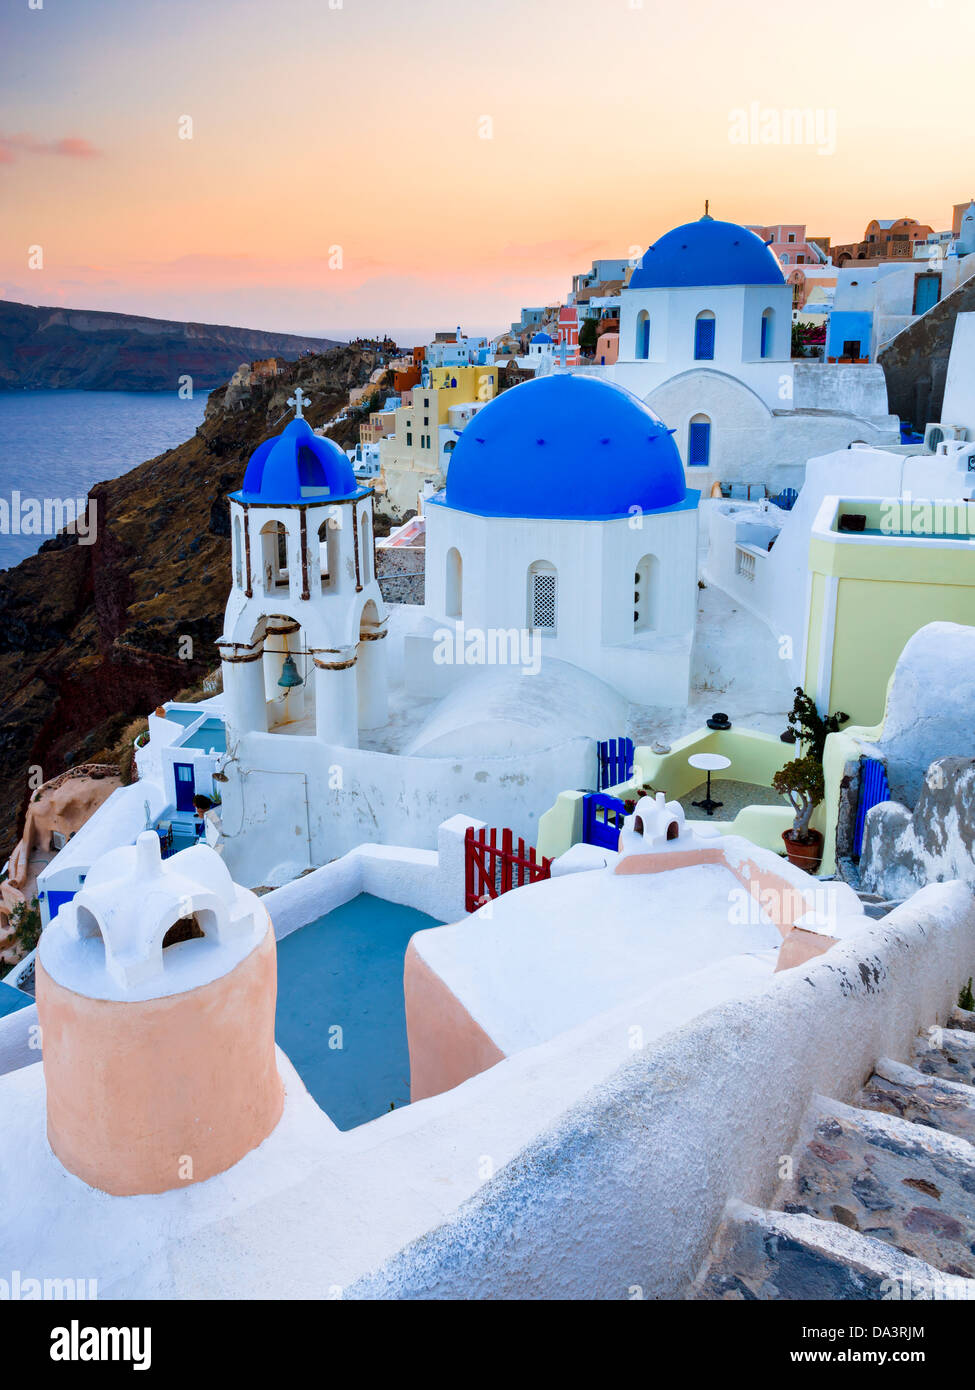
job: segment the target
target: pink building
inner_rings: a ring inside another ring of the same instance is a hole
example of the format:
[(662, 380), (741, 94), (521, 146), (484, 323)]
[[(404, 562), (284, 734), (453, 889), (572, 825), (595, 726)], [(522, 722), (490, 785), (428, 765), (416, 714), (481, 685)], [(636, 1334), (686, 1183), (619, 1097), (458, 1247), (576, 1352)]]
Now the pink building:
[(564, 306), (559, 310), (556, 344), (560, 345), (564, 342), (567, 347), (574, 349), (578, 347), (578, 336), (579, 332), (577, 307), (573, 306)]
[(830, 239), (826, 238), (808, 239), (805, 224), (779, 224), (768, 226), (753, 225), (748, 228), (763, 239), (783, 266), (824, 264), (828, 258)]

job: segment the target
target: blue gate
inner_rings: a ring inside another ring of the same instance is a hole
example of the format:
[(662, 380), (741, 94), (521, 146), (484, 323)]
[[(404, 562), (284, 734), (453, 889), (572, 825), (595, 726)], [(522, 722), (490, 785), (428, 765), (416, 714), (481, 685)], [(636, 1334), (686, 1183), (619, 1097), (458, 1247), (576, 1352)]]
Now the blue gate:
[(611, 796), (598, 793), (589, 793), (584, 797), (583, 812), (583, 839), (585, 843), (614, 850), (618, 849), (619, 835), (626, 812), (623, 801)]
[(599, 769), (597, 786), (600, 791), (626, 781), (633, 775), (635, 750), (633, 741), (629, 737), (597, 742)]
[(855, 858), (862, 854), (862, 848), (866, 814), (875, 805), (890, 799), (890, 791), (884, 764), (876, 759), (865, 758), (861, 760), (860, 775), (860, 786), (856, 820), (853, 852)]

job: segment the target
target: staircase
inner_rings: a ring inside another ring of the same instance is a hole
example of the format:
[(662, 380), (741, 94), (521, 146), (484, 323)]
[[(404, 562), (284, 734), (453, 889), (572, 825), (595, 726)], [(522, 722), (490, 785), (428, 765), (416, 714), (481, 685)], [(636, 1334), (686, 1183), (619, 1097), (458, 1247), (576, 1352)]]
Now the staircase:
[(730, 1202), (707, 1259), (687, 1297), (698, 1300), (911, 1299), (975, 1299), (975, 1014), (955, 1009), (946, 1028), (932, 1028), (917, 1038), (910, 1065), (882, 1059), (852, 1105), (816, 1096), (805, 1115), (791, 1160), (792, 1169), (770, 1210)]

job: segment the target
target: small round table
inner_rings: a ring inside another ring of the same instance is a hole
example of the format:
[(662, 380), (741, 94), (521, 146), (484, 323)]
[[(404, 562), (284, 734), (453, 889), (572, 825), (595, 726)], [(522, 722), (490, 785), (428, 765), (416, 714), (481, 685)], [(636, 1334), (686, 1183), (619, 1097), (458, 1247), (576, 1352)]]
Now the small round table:
[(711, 776), (712, 772), (723, 770), (731, 766), (731, 760), (724, 755), (703, 753), (689, 756), (688, 761), (689, 765), (699, 770), (706, 770), (707, 774), (706, 796), (704, 800), (691, 803), (694, 807), (704, 810), (708, 816), (712, 816), (715, 810), (721, 807), (724, 803), (711, 799)]

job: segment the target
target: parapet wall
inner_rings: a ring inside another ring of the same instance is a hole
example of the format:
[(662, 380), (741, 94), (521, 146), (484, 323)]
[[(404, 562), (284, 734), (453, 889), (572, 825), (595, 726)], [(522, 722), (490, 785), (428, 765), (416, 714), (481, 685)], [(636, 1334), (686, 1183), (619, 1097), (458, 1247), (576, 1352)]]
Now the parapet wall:
[[(453, 1216), (344, 1292), (347, 1298), (586, 1298), (678, 1298), (699, 1269), (729, 1198), (766, 1203), (777, 1185), (780, 1157), (789, 1153), (810, 1098), (817, 1093), (849, 1101), (863, 1084), (879, 1057), (907, 1058), (915, 1034), (949, 1012), (975, 958), (975, 903), (966, 884), (929, 886), (881, 922), (805, 966), (776, 976), (752, 998), (722, 1004), (650, 1045), (592, 1089), (537, 1135)], [(499, 1083), (510, 1068), (512, 1085), (530, 1079), (540, 1108), (550, 1080), (584, 1072), (594, 1046), (632, 1023), (637, 1003), (600, 1018), (598, 1041), (591, 1026), (507, 1060), (450, 1095), (469, 1105), (479, 1084)]]

